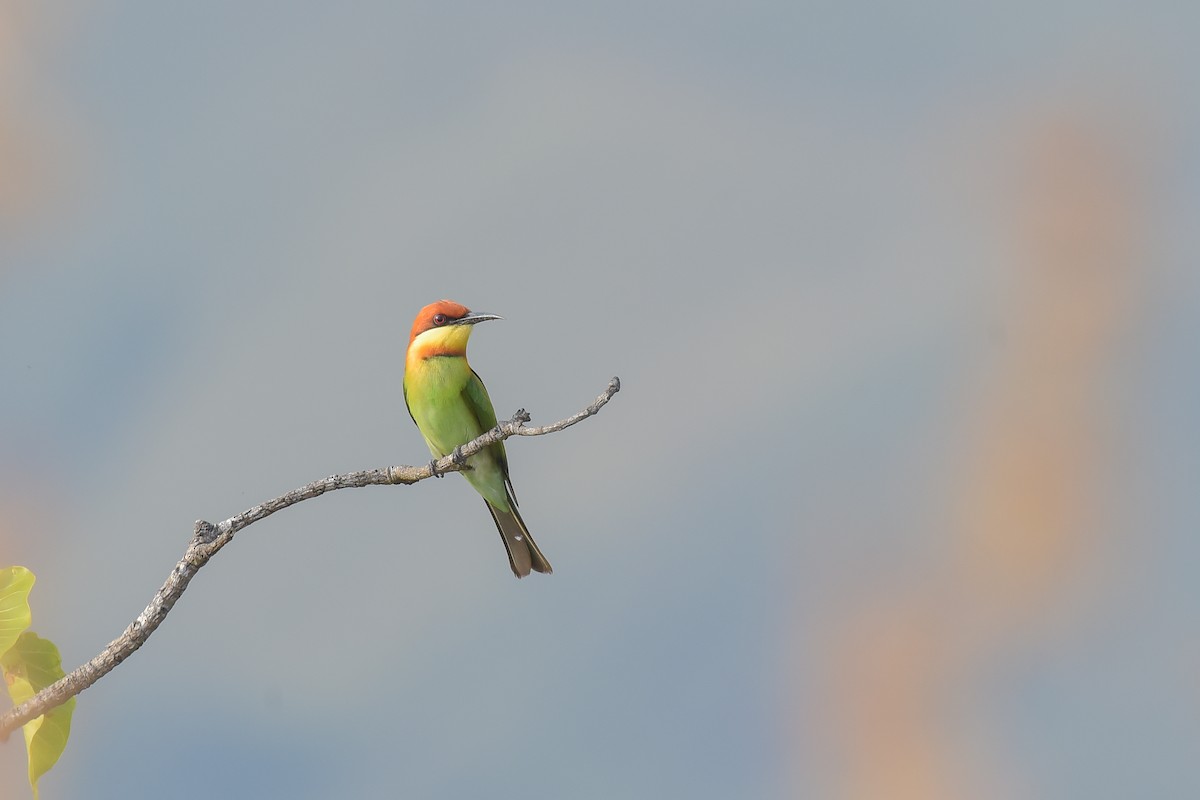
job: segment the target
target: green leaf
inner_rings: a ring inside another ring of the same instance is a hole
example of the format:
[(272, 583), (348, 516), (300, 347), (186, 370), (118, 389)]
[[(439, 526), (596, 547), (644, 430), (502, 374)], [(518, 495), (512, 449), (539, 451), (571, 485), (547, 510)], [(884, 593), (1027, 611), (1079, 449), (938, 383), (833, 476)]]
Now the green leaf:
[(0, 567), (0, 655), (8, 650), (16, 641), (20, 633), (30, 626), (31, 618), (28, 596), (35, 580), (34, 574), (24, 567)]
[[(15, 705), (19, 705), (64, 676), (57, 647), (50, 640), (42, 639), (31, 631), (20, 635), (13, 647), (0, 656), (0, 661), (9, 693)], [(71, 720), (76, 700), (72, 699), (22, 726), (28, 748), (29, 778), (35, 800), (38, 796), (37, 781), (55, 764), (65, 748), (69, 736)]]

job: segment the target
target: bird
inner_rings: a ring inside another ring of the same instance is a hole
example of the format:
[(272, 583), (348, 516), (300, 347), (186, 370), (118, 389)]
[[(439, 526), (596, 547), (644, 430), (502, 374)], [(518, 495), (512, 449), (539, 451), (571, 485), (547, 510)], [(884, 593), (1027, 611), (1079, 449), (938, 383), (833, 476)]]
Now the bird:
[[(465, 305), (449, 300), (440, 300), (423, 307), (414, 319), (406, 353), (403, 389), (406, 406), (435, 460), (451, 454), (461, 455), (459, 447), (497, 426), (497, 417), (485, 386), (466, 359), (467, 343), (475, 324), (503, 318), (494, 314), (472, 312)], [(520, 579), (532, 571), (549, 574), (552, 567), (532, 538), (518, 510), (503, 441), (497, 441), (466, 459), (462, 474), (483, 498), (504, 543), (512, 572)]]

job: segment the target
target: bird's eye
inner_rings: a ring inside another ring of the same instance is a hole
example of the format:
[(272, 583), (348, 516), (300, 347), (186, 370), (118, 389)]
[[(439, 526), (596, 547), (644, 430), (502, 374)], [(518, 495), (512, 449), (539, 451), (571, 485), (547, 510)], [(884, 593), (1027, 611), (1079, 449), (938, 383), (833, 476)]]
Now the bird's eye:
[(446, 323), (448, 318), (445, 314), (439, 313), (433, 316), (433, 320), (434, 324), (440, 326)]

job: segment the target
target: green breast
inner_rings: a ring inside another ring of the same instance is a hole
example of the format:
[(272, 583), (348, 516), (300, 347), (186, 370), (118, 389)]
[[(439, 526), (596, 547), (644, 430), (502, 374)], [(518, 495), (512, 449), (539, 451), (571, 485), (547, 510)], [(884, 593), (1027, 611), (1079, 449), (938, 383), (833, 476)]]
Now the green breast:
[[(433, 455), (439, 458), (449, 454), (457, 447), (476, 438), (496, 425), (496, 417), (485, 389), (463, 357), (432, 357), (422, 361), (417, 369), (407, 371), (405, 377), (405, 396), (410, 412)], [(472, 457), (468, 463), (472, 468), (462, 474), (494, 506), (504, 509), (509, 508), (505, 486), (506, 459), (503, 444), (498, 442)]]

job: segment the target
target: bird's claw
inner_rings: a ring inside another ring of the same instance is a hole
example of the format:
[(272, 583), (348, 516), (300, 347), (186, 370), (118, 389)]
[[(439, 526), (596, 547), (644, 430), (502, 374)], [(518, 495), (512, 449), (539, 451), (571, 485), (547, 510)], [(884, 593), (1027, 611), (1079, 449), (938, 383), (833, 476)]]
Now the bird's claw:
[(444, 473), (438, 470), (437, 465), (437, 460), (435, 459), (429, 463), (429, 469), (432, 476), (436, 478), (440, 478), (444, 477)]
[(451, 455), (454, 464), (461, 466), (466, 462), (466, 458), (463, 454), (461, 445), (454, 448)]

